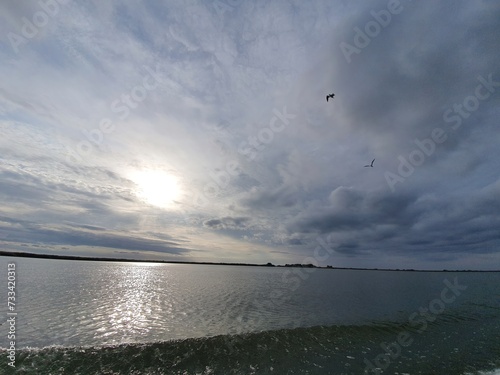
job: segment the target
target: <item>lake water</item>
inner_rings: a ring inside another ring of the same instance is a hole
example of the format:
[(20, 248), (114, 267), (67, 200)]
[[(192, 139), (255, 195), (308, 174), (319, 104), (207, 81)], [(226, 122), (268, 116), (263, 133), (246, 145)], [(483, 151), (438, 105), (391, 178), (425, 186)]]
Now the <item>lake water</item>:
[(2, 257), (1, 262), (0, 281), (4, 286), (0, 303), (0, 320), (7, 321), (7, 263), (16, 263), (16, 354), (15, 369), (8, 365), (9, 323), (0, 325), (0, 373), (39, 374), (361, 374), (485, 374), (500, 369), (500, 273), (406, 272), (169, 264), (70, 261)]

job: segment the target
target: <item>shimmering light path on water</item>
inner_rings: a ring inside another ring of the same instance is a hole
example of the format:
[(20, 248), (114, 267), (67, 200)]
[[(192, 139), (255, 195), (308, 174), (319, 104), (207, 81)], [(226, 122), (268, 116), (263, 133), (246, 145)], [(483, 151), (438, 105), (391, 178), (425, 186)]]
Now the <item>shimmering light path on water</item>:
[[(222, 373), (239, 373), (243, 365), (271, 371), (282, 358), (293, 357), (288, 370), (321, 368), (328, 373), (354, 373), (385, 355), (382, 344), (396, 341), (400, 332), (410, 332), (413, 342), (391, 361), (390, 369), (404, 369), (410, 364), (421, 363), (421, 370), (435, 366), (436, 356), (447, 356), (448, 369), (455, 371), (492, 368), (500, 359), (500, 273), (460, 273), (367, 271), (228, 266), (65, 261), (12, 258), (16, 265), (19, 320), (17, 348), (46, 348), (18, 351), (20, 363), (28, 367), (36, 364), (55, 373), (62, 360), (63, 368), (96, 368), (93, 374), (132, 365), (140, 373), (151, 373), (151, 366), (170, 369), (160, 373), (181, 373), (186, 370), (204, 373), (205, 365)], [(228, 355), (240, 364), (236, 367), (225, 359)], [(143, 359), (151, 356), (160, 362), (152, 364)]]

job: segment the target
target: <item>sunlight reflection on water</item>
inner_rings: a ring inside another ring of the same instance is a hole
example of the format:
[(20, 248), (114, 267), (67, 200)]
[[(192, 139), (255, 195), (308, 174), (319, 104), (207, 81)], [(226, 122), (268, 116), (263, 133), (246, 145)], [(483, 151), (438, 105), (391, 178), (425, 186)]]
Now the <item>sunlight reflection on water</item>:
[[(51, 345), (75, 346), (157, 342), (167, 340), (240, 333), (274, 329), (328, 325), (365, 324), (386, 319), (405, 322), (413, 311), (429, 303), (442, 290), (444, 277), (452, 277), (452, 273), (410, 273), (334, 270), (317, 270), (305, 280), (287, 284), (284, 280), (291, 279), (290, 269), (271, 267), (251, 267), (199, 265), (64, 261), (29, 259), (16, 259), (18, 272), (19, 320), (17, 325), (21, 346), (41, 347)], [(491, 295), (483, 283), (474, 282), (479, 288), (469, 288), (458, 303), (466, 315)], [(488, 280), (496, 275), (459, 274), (460, 278), (487, 280), (493, 285), (499, 284)]]

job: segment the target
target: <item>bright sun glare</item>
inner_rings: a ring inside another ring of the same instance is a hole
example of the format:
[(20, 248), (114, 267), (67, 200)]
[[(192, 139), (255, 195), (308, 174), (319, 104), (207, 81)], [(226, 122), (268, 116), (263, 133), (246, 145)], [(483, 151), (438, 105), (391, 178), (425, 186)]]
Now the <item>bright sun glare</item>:
[(172, 175), (160, 170), (147, 170), (134, 173), (133, 180), (138, 186), (137, 196), (147, 203), (162, 208), (169, 208), (173, 206), (174, 201), (180, 197), (181, 191), (178, 179)]

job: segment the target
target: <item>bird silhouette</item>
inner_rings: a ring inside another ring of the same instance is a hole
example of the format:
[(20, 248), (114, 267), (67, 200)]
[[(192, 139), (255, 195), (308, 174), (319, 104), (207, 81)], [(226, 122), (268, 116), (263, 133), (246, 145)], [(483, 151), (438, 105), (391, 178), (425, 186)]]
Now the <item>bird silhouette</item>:
[(373, 162), (374, 164), (375, 159), (373, 159), (370, 165), (366, 165), (363, 167), (373, 167)]
[(328, 103), (329, 98), (332, 98), (333, 99), (335, 95), (334, 93), (331, 94), (326, 96), (326, 100)]

